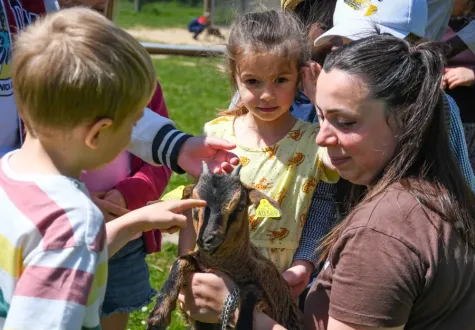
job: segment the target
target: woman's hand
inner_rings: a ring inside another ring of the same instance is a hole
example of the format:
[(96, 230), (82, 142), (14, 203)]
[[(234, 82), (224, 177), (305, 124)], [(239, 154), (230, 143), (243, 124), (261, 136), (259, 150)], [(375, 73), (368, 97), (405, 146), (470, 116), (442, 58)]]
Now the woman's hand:
[[(227, 296), (233, 289), (235, 285), (231, 279), (224, 273), (217, 271), (213, 271), (213, 273), (195, 273), (190, 276), (187, 286), (182, 288), (178, 298), (180, 306), (191, 319), (206, 323), (219, 323), (219, 318), (223, 308), (223, 303)], [(237, 320), (230, 320), (233, 323)], [(236, 311), (235, 316), (239, 313)]]
[(314, 269), (314, 265), (309, 262), (304, 260), (297, 260), (292, 263), (291, 267), (282, 274), (284, 278), (288, 283), (291, 289), (291, 294), (294, 299), (300, 296), (310, 282), (311, 275)]

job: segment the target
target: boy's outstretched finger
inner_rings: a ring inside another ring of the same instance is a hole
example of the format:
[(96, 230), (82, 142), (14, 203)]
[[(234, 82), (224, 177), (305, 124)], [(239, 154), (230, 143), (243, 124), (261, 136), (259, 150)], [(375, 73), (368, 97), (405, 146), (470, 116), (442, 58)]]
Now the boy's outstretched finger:
[(202, 200), (192, 199), (188, 199), (184, 200), (181, 200), (166, 202), (170, 205), (169, 208), (170, 211), (176, 213), (181, 213), (185, 211), (189, 210), (195, 207), (204, 207), (206, 204), (206, 202)]

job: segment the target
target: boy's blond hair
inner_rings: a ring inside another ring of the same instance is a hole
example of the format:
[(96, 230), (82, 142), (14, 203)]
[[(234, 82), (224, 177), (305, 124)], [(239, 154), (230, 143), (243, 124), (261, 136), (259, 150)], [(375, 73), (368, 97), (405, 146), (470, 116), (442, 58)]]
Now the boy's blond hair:
[(113, 127), (117, 128), (130, 115), (147, 105), (156, 87), (156, 77), (153, 65), (147, 52), (133, 37), (100, 14), (85, 8), (70, 8), (49, 15), (39, 20), (19, 34), (14, 46), (12, 72), (13, 87), (20, 115), (31, 133), (51, 129), (67, 130), (87, 122), (93, 122), (99, 119), (106, 118), (113, 120)]

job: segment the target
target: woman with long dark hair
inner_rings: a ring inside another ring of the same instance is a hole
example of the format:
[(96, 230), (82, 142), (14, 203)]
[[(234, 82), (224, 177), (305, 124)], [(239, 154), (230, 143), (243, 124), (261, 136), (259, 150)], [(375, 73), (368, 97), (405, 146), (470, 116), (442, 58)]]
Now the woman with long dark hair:
[[(322, 246), (325, 265), (307, 298), (305, 309), (305, 322), (307, 329), (473, 329), (475, 315), (472, 310), (475, 302), (475, 197), (465, 180), (450, 148), (443, 109), (443, 93), (440, 87), (443, 70), (443, 58), (439, 46), (434, 43), (424, 43), (414, 46), (406, 41), (387, 35), (378, 35), (358, 40), (343, 46), (329, 55), (317, 82), (316, 104), (321, 126), (317, 139), (319, 145), (327, 148), (330, 159), (342, 177), (350, 182), (368, 187), (366, 195), (345, 219), (328, 236)], [(222, 302), (234, 285), (225, 275), (196, 274), (181, 299), (182, 305), (194, 318), (216, 323), (222, 307)], [(256, 312), (256, 329), (283, 329), (264, 314)]]

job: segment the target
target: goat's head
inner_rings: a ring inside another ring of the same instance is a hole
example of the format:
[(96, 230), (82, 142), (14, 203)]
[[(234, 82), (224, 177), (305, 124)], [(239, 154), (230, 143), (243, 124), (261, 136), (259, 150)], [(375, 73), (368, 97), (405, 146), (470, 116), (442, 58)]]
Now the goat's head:
[(241, 165), (238, 165), (231, 174), (227, 175), (223, 174), (214, 174), (210, 172), (206, 164), (203, 161), (203, 170), (197, 183), (186, 187), (184, 191), (184, 198), (188, 198), (192, 197), (204, 200), (208, 203), (204, 208), (193, 209), (193, 221), (197, 236), (197, 244), (200, 250), (207, 253), (213, 253), (225, 240), (227, 235), (233, 236), (244, 235), (248, 233), (248, 228), (249, 224), (247, 214), (247, 209), (249, 205), (253, 204), (257, 206), (262, 199), (267, 199), (274, 207), (279, 208), (276, 202), (254, 188), (248, 186), (243, 184), (240, 179), (240, 175)]

